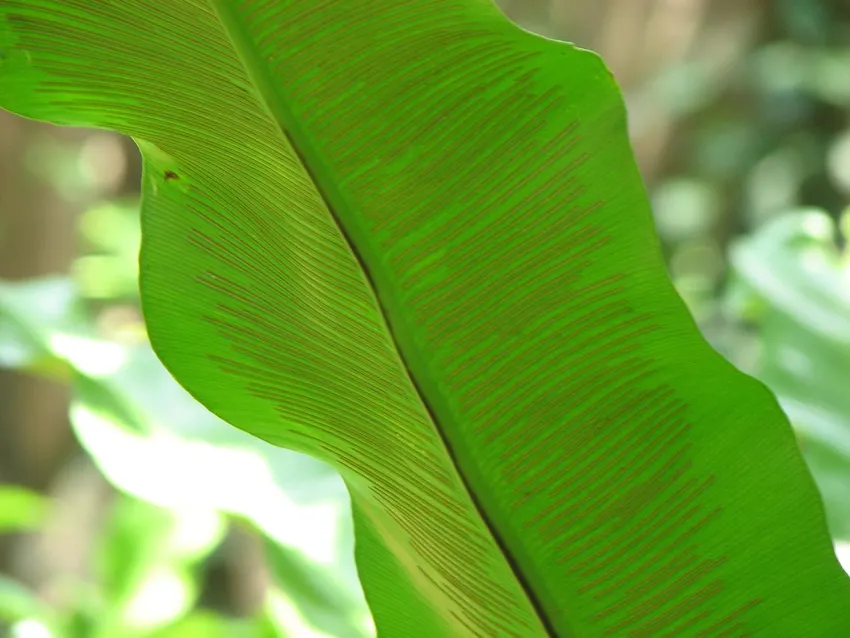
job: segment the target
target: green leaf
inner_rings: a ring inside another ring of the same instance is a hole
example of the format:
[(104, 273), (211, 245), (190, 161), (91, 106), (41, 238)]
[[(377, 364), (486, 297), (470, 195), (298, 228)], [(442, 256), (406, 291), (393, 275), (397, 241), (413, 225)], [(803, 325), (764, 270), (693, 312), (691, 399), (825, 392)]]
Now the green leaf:
[(358, 567), (380, 636), (533, 636), (850, 635), (850, 586), (832, 553), (821, 504), (783, 413), (764, 386), (734, 369), (704, 342), (666, 276), (646, 197), (629, 147), (622, 99), (604, 64), (591, 53), (526, 33), (505, 19), (488, 0), (217, 0), (6, 0), (0, 7), (0, 104), (14, 112), (51, 122), (113, 129), (135, 137), (144, 156), (141, 275), (143, 303), (154, 347), (175, 376), (214, 413), (263, 439), (326, 459), (340, 470), (354, 499)]
[(116, 202), (108, 202), (89, 209), (82, 216), (79, 224), (82, 235), (96, 253), (76, 258), (73, 267), (75, 278), (79, 283), (83, 295), (90, 298), (102, 298), (111, 299), (129, 296), (134, 298), (138, 292), (138, 245), (139, 241), (138, 202), (131, 204)]
[(336, 638), (360, 638), (365, 635), (365, 631), (357, 629), (359, 608), (335, 581), (334, 575), (307, 560), (302, 553), (278, 543), (266, 542), (264, 546), (267, 560), (274, 582), (300, 613), (312, 626)]
[(235, 620), (208, 612), (197, 612), (175, 624), (150, 636), (150, 638), (287, 638), (287, 636), (274, 630), (265, 619), (251, 620), (241, 619)]
[(834, 245), (835, 225), (825, 214), (818, 211), (807, 211), (780, 217), (763, 229), (754, 237), (733, 247), (731, 256), (733, 265), (746, 282), (773, 306), (816, 335), (846, 349), (850, 348), (850, 293), (845, 274), (838, 269), (839, 258)]
[[(92, 348), (71, 352), (66, 367), (73, 381), (72, 424), (82, 445), (108, 478), (119, 489), (165, 507), (220, 510), (250, 519), (274, 544), (270, 552), (286, 559), (273, 563), (283, 593), (314, 626), (332, 628), (329, 634), (338, 638), (361, 636), (365, 605), (353, 565), (351, 533), (341, 534), (342, 548), (335, 548), (334, 528), (346, 518), (347, 495), (336, 472), (309, 457), (275, 447), (226, 425), (193, 400), (169, 375), (147, 347), (124, 348), (98, 340), (100, 350), (112, 345), (115, 365), (90, 377), (75, 366), (89, 364)], [(141, 551), (153, 541), (164, 514), (141, 506), (131, 507), (120, 500), (117, 519), (128, 528), (122, 536), (119, 524), (101, 545), (102, 581), (112, 601), (101, 601), (107, 610), (93, 614), (102, 633), (109, 635), (125, 624), (119, 602), (128, 603), (151, 579), (151, 551)], [(53, 278), (0, 286), (0, 310), (7, 308), (14, 319), (52, 357), (65, 356), (53, 349), (51, 336), (64, 332), (75, 315), (72, 303), (78, 297), (69, 280)], [(0, 532), (38, 524), (24, 490), (0, 488)], [(11, 347), (26, 341), (20, 333), (8, 342)], [(327, 556), (338, 554), (329, 564)]]
[(98, 580), (104, 594), (104, 608), (96, 617), (96, 628), (91, 635), (105, 638), (122, 635), (141, 635), (172, 624), (191, 610), (200, 592), (196, 569), (222, 541), (226, 528), (223, 518), (216, 512), (194, 509), (168, 510), (122, 495), (116, 500), (97, 546), (96, 564)]
[(107, 380), (85, 375), (75, 369), (73, 377), (74, 381), (74, 399), (72, 405), (72, 414), (79, 414), (79, 408), (83, 406), (86, 414), (99, 420), (123, 428), (129, 433), (134, 433), (140, 435), (150, 432), (151, 425), (140, 409), (125, 399), (117, 388)]
[[(104, 370), (110, 371), (120, 364), (121, 346), (95, 338), (91, 322), (81, 306), (77, 289), (71, 280), (63, 276), (52, 276), (16, 282), (0, 282), (0, 366), (19, 369), (61, 381), (72, 381), (80, 386), (80, 391), (101, 394), (91, 399), (100, 404), (99, 409), (108, 411), (114, 402), (108, 395), (108, 391), (94, 387), (95, 382), (87, 378), (90, 374), (103, 374)], [(142, 427), (130, 418), (128, 422), (134, 428)]]
[(65, 277), (54, 276), (20, 282), (0, 281), (0, 366), (9, 367), (37, 366), (49, 360), (56, 364), (55, 354), (50, 343), (50, 335), (55, 331), (78, 326), (79, 316), (75, 304), (77, 299), (73, 284)]
[(826, 213), (809, 210), (783, 215), (761, 228), (756, 234), (736, 244), (732, 252), (733, 264), (741, 281), (733, 290), (747, 305), (758, 308), (747, 317), (758, 324), (761, 349), (754, 371), (778, 396), (798, 433), (802, 449), (824, 498), (830, 530), (834, 538), (850, 539), (850, 513), (846, 504), (850, 501), (850, 397), (847, 392), (847, 372), (850, 368), (850, 344), (843, 327), (850, 315), (850, 286), (841, 266), (835, 242), (836, 225)]
[[(275, 447), (227, 426), (194, 401), (166, 372), (147, 347), (129, 350), (122, 366), (106, 379), (86, 378), (86, 384), (77, 386), (70, 416), (78, 439), (103, 473), (118, 488), (160, 506), (198, 511), (215, 510), (247, 518), (275, 543), (275, 555), (286, 557), (286, 577), (276, 582), (308, 622), (317, 627), (332, 626), (331, 636), (344, 638), (364, 635), (358, 628), (365, 608), (351, 558), (351, 534), (343, 535), (343, 548), (337, 552), (333, 535), (346, 513), (347, 498), (339, 477), (328, 466), (308, 457)], [(133, 564), (119, 551), (110, 565), (128, 574)], [(303, 586), (306, 572), (312, 573), (313, 585), (307, 592)], [(130, 519), (127, 529), (141, 532), (145, 526)], [(110, 581), (108, 591), (118, 591), (118, 584)], [(136, 535), (127, 533), (126, 539), (138, 544)], [(134, 420), (142, 425), (133, 431)], [(155, 395), (156, 403), (146, 400)]]
[(21, 531), (32, 531), (38, 529), (44, 521), (49, 509), (49, 500), (42, 495), (22, 487), (10, 485), (0, 485), (0, 534)]

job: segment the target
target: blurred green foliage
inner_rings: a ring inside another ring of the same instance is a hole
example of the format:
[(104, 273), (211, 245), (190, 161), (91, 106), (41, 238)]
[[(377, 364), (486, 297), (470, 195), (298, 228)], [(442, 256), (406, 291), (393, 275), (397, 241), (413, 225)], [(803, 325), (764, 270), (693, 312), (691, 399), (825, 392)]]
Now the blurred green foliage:
[[(309, 635), (307, 627), (334, 637), (368, 635), (367, 613), (354, 571), (344, 486), (332, 470), (308, 457), (270, 446), (226, 425), (197, 404), (167, 374), (144, 341), (130, 345), (97, 337), (94, 325), (84, 315), (78, 285), (63, 277), (0, 286), (0, 331), (4, 364), (67, 380), (75, 388), (70, 419), (78, 440), (105, 477), (123, 493), (112, 505), (98, 541), (91, 582), (66, 583), (75, 593), (68, 609), (48, 611), (22, 588), (8, 581), (0, 591), (0, 619), (11, 625), (20, 621), (41, 622), (58, 636), (89, 637), (216, 635), (209, 629), (221, 620), (220, 635), (269, 636)], [(258, 618), (235, 623), (194, 610), (199, 596), (201, 566), (222, 543), (228, 522), (238, 521), (266, 537), (271, 579), (265, 611)], [(0, 527), (26, 529), (40, 524), (48, 507), (44, 498), (15, 487), (0, 489)], [(130, 332), (143, 334), (139, 325)]]
[[(355, 574), (346, 491), (335, 471), (309, 457), (274, 447), (226, 425), (202, 407), (177, 385), (149, 349), (138, 313), (125, 314), (108, 339), (92, 317), (92, 303), (101, 304), (99, 316), (127, 302), (135, 306), (135, 261), (139, 238), (136, 206), (102, 204), (83, 215), (79, 228), (98, 254), (84, 254), (76, 261), (73, 278), (60, 276), (0, 285), (0, 364), (66, 381), (74, 390), (69, 417), (77, 439), (104, 476), (119, 490), (95, 545), (91, 580), (61, 584), (71, 593), (66, 606), (50, 609), (18, 583), (0, 580), (0, 619), (20, 638), (47, 636), (85, 638), (228, 636), (262, 637), (303, 636), (368, 636), (368, 612)], [(269, 583), (262, 612), (254, 618), (233, 620), (198, 607), (204, 565), (221, 545), (228, 525), (238, 524), (265, 538)], [(0, 531), (31, 529), (42, 523), (50, 506), (43, 496), (5, 485), (0, 491)], [(109, 267), (77, 267), (96, 257)]]
[(754, 234), (735, 242), (730, 253), (735, 275), (725, 300), (730, 313), (757, 326), (758, 342), (746, 365), (774, 391), (795, 426), (802, 449), (826, 503), (829, 526), (834, 539), (850, 540), (850, 374), (850, 252), (838, 248), (838, 239), (846, 240), (850, 215), (844, 214), (841, 235), (832, 218), (820, 210), (804, 210), (776, 217)]
[(7, 533), (15, 531), (29, 531), (38, 528), (45, 520), (49, 506), (48, 501), (41, 495), (21, 487), (5, 485), (0, 485), (0, 533)]
[[(137, 294), (138, 196), (97, 196), (89, 146), (72, 151), (45, 138), (33, 140), (25, 165), (69, 199), (92, 202), (77, 222), (81, 249), (70, 274), (0, 285), (0, 366), (58, 380), (73, 387), (70, 421), (78, 442), (114, 490), (83, 576), (66, 575), (50, 595), (0, 575), (0, 634), (23, 638), (193, 638), (360, 637), (373, 633), (356, 574), (347, 496), (339, 477), (328, 467), (305, 456), (272, 447), (228, 426), (200, 406), (172, 380), (149, 349), (139, 311)], [(787, 0), (750, 5), (759, 26), (735, 64), (717, 63), (708, 48), (656, 67), (626, 89), (639, 158), (645, 119), (663, 110), (670, 133), (656, 170), (646, 173), (671, 276), (709, 341), (738, 367), (761, 378), (777, 395), (795, 427), (801, 447), (825, 500), (830, 528), (840, 552), (850, 540), (850, 258), (850, 6), (840, 1)], [(207, 599), (205, 589), (234, 529), (259, 540), (262, 604), (252, 614), (237, 617)], [(0, 533), (39, 533), (55, 524), (56, 502), (19, 487), (0, 486)], [(586, 2), (536, 1), (513, 4), (526, 22), (549, 35), (591, 44), (591, 34), (574, 31)]]

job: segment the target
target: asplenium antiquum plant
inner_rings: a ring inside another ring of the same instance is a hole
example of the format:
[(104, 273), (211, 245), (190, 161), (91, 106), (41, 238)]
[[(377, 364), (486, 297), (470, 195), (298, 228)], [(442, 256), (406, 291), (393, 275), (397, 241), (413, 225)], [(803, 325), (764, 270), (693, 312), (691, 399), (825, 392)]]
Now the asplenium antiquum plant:
[(647, 201), (627, 139), (624, 108), (615, 82), (596, 55), (521, 31), (486, 0), (6, 0), (0, 4), (0, 105), (18, 114), (60, 124), (112, 129), (135, 138), (144, 157), (141, 297), (154, 348), (175, 377), (212, 412), (267, 441), (318, 456), (337, 467), (352, 494), (359, 573), (381, 637), (596, 637), (715, 636), (850, 637), (850, 588), (831, 550), (821, 505), (787, 422), (769, 391), (725, 362), (704, 342), (666, 276)]

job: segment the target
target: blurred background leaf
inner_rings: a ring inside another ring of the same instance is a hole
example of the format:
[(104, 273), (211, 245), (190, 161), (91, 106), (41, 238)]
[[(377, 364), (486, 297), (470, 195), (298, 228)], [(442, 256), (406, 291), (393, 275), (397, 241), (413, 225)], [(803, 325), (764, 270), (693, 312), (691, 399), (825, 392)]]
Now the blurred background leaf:
[[(358, 637), (373, 633), (354, 566), (351, 521), (344, 485), (330, 468), (307, 457), (270, 446), (224, 424), (200, 406), (172, 380), (151, 352), (139, 308), (137, 285), (139, 156), (132, 142), (102, 132), (54, 128), (0, 114), (0, 634), (24, 638), (197, 638)], [(709, 342), (731, 362), (769, 384), (792, 420), (801, 448), (822, 493), (838, 555), (850, 569), (850, 214), (850, 3), (839, 0), (499, 0), (506, 14), (526, 28), (600, 51), (621, 84), (628, 104), (632, 142), (650, 195), (671, 277)]]
[(45, 520), (49, 504), (44, 496), (22, 487), (6, 485), (0, 485), (0, 533), (7, 533), (15, 531), (30, 531), (38, 528)]

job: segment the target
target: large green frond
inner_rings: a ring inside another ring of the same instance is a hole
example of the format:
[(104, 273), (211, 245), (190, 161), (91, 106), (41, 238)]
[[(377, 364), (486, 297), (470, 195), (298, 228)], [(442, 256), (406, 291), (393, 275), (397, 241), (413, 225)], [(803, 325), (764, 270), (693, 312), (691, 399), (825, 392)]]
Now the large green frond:
[(665, 275), (645, 195), (626, 137), (624, 108), (615, 84), (597, 56), (517, 29), (484, 0), (5, 0), (0, 6), (0, 105), (31, 118), (113, 129), (136, 137), (145, 158), (141, 293), (154, 347), (171, 371), (200, 401), (228, 421), (267, 440), (324, 458), (341, 470), (354, 500), (360, 572), (381, 636), (850, 636), (849, 585), (831, 552), (821, 505), (784, 416), (764, 386), (733, 369), (705, 344)]

